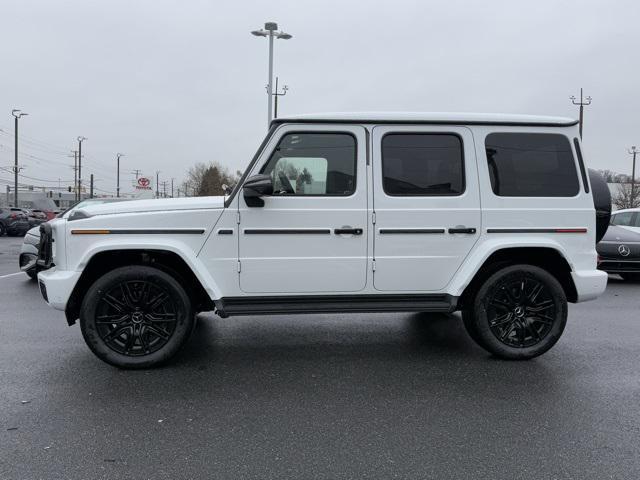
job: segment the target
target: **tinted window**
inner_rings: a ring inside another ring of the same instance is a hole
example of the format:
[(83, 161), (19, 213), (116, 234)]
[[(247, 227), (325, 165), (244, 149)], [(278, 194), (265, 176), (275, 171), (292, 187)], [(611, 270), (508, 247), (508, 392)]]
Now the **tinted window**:
[(491, 185), (494, 193), (500, 196), (557, 197), (569, 197), (577, 195), (579, 188), (576, 168), (569, 141), (563, 134), (493, 133), (487, 136), (485, 142)]
[(610, 223), (613, 225), (628, 226), (633, 226), (633, 222), (634, 212), (625, 212), (612, 215)]
[(356, 178), (356, 140), (351, 134), (331, 133), (289, 133), (282, 138), (262, 172), (271, 175), (274, 186), (274, 195), (329, 195), (334, 196), (349, 195), (355, 192)]
[(382, 140), (382, 155), (383, 187), (385, 192), (390, 195), (417, 195), (421, 196), (444, 195), (460, 195), (464, 190), (463, 157), (461, 140), (457, 135), (449, 134), (386, 134)]

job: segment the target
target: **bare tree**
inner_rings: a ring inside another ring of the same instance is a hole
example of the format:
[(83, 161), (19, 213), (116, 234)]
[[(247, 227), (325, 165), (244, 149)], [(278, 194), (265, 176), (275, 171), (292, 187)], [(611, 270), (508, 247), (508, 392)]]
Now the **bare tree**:
[(627, 183), (619, 184), (617, 193), (613, 197), (613, 202), (615, 206), (619, 209), (634, 208), (640, 207), (640, 186), (636, 185), (633, 191), (633, 196), (632, 191), (631, 184)]

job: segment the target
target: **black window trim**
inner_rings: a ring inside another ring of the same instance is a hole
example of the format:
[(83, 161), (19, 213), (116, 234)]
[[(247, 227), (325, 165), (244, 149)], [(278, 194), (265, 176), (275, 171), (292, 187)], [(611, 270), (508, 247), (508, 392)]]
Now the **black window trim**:
[(357, 176), (359, 171), (358, 166), (359, 148), (358, 139), (355, 133), (349, 131), (339, 130), (292, 130), (286, 131), (277, 139), (277, 142), (273, 149), (270, 151), (266, 162), (260, 169), (259, 173), (261, 174), (269, 163), (279, 144), (286, 135), (293, 134), (306, 134), (310, 133), (315, 134), (345, 134), (351, 136), (355, 142), (354, 171), (354, 181), (353, 192), (346, 194), (307, 194), (303, 195), (289, 194), (271, 195), (270, 198), (316, 198), (320, 197), (341, 198), (347, 198), (355, 196), (357, 193), (358, 185)]
[[(465, 145), (463, 137), (460, 133), (447, 130), (439, 131), (405, 130), (395, 130), (386, 132), (381, 137), (379, 142), (380, 150), (381, 179), (383, 191), (388, 197), (422, 197), (426, 198), (433, 197), (459, 197), (465, 195), (467, 186), (466, 179), (466, 168)], [(457, 194), (394, 194), (387, 192), (385, 185), (383, 145), (384, 139), (390, 135), (408, 135), (450, 135), (455, 136), (459, 139), (461, 147), (462, 177), (461, 192)]]
[(581, 149), (580, 143), (577, 137), (574, 137), (573, 141), (580, 170), (584, 189), (585, 193), (589, 193), (590, 191), (585, 167), (582, 154)]
[[(575, 194), (570, 196), (550, 196), (546, 195), (532, 196), (518, 195), (510, 196), (500, 195), (496, 194), (490, 181), (489, 184), (489, 189), (492, 195), (497, 198), (518, 199), (528, 199), (532, 198), (539, 199), (569, 199), (576, 198), (581, 195), (580, 188), (580, 183), (578, 177), (577, 178), (578, 172), (576, 169), (577, 188)], [(571, 140), (565, 133), (554, 133), (546, 131), (529, 131), (525, 130), (511, 131), (491, 130), (484, 136), (483, 147), (487, 169), (489, 169), (489, 160), (486, 154), (486, 142), (488, 136), (495, 133), (508, 134), (536, 134), (557, 135), (565, 137), (571, 150)], [(574, 161), (573, 163), (575, 168), (575, 159), (572, 152), (571, 155)]]

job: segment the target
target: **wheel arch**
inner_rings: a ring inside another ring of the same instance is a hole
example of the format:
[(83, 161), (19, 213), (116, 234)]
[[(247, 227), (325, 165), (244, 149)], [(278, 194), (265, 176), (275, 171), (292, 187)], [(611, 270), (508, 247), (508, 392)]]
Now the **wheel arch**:
[(487, 278), (498, 270), (507, 266), (519, 264), (525, 264), (537, 266), (547, 271), (559, 281), (569, 302), (576, 302), (578, 298), (576, 286), (571, 275), (572, 267), (566, 258), (560, 250), (551, 246), (511, 246), (497, 249), (491, 252), (464, 287), (459, 300), (459, 305), (462, 310), (469, 304), (473, 294)]
[(74, 287), (65, 307), (65, 316), (69, 325), (73, 325), (78, 318), (81, 306), (85, 295), (90, 286), (101, 276), (110, 271), (123, 266), (142, 265), (154, 267), (171, 275), (180, 281), (193, 303), (195, 311), (204, 311), (213, 309), (213, 301), (204, 284), (184, 258), (174, 251), (163, 249), (142, 248), (138, 249), (108, 249), (95, 252), (86, 263), (80, 276)]

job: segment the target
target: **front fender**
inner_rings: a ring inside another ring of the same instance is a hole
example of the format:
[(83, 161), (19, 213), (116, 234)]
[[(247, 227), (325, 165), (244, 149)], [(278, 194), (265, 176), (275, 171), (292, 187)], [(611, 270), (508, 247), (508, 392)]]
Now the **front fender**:
[(191, 246), (179, 240), (173, 239), (163, 239), (162, 243), (155, 242), (141, 239), (140, 240), (132, 239), (124, 243), (120, 243), (114, 244), (113, 242), (103, 241), (94, 242), (84, 253), (77, 265), (76, 270), (80, 271), (84, 270), (94, 256), (100, 253), (112, 251), (127, 250), (145, 250), (164, 251), (173, 253), (180, 257), (191, 270), (211, 299), (216, 300), (221, 297), (221, 292), (217, 284)]

